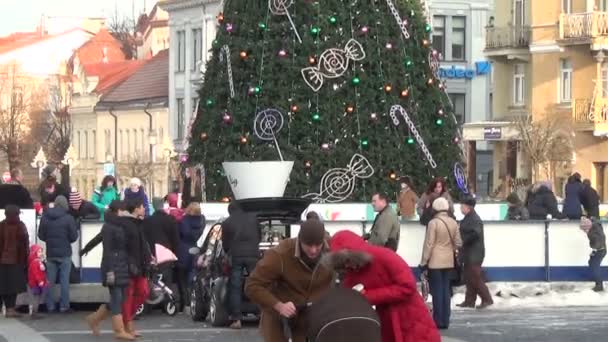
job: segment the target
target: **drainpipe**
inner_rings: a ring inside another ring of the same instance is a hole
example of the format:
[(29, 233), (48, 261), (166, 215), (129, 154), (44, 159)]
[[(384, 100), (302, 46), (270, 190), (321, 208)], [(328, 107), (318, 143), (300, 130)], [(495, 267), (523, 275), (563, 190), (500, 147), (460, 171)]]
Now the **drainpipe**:
[[(152, 114), (148, 111), (149, 106), (150, 108), (150, 103), (148, 102), (145, 107), (144, 109), (144, 113), (149, 117), (149, 133), (148, 137), (152, 136), (153, 126), (153, 118)], [(153, 152), (154, 154), (153, 148), (153, 144), (149, 143), (149, 152), (150, 160), (152, 163), (153, 159)], [(151, 192), (151, 196), (154, 197), (154, 182), (151, 178), (150, 182)]]
[(118, 141), (117, 137), (118, 123), (118, 119), (116, 115), (115, 115), (113, 111), (113, 107), (110, 107), (109, 112), (109, 113), (114, 119), (114, 137), (115, 135), (114, 144), (114, 163), (116, 164), (118, 161), (118, 156), (117, 152), (118, 150), (117, 145)]

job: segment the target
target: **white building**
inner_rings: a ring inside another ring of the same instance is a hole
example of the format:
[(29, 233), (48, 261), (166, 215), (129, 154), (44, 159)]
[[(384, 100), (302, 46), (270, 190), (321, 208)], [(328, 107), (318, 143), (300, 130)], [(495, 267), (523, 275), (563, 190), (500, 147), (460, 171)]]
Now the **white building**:
[(169, 67), (169, 129), (177, 151), (182, 151), (184, 147), (184, 139), (187, 135), (187, 129), (198, 100), (198, 90), (200, 86), (201, 75), (204, 71), (205, 63), (210, 57), (209, 51), (216, 34), (217, 24), (216, 16), (221, 12), (221, 0), (167, 0), (158, 3), (161, 8), (169, 13), (170, 46)]
[[(440, 78), (446, 81), (446, 90), (453, 104), (456, 116), (460, 125), (489, 120), (491, 117), (492, 97), (491, 63), (484, 56), (486, 28), (489, 21), (489, 14), (494, 0), (472, 0), (468, 1), (454, 0), (433, 0), (426, 2), (429, 8), (432, 28), (432, 46), (441, 53), (440, 68)], [(468, 165), (470, 183), (475, 178), (475, 189), (478, 196), (485, 197), (492, 188), (490, 172), (492, 172), (492, 147), (484, 142), (478, 142), (474, 151), (468, 155), (474, 160), (469, 160)]]

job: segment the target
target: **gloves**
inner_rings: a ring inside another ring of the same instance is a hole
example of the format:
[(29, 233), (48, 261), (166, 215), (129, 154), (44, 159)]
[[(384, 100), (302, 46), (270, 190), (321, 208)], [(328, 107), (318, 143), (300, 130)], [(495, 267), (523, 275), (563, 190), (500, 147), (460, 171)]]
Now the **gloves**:
[(426, 265), (419, 265), (418, 267), (421, 273), (427, 272), (428, 270), (428, 266)]
[(87, 254), (84, 250), (80, 250), (79, 252), (79, 256), (82, 257), (86, 255)]

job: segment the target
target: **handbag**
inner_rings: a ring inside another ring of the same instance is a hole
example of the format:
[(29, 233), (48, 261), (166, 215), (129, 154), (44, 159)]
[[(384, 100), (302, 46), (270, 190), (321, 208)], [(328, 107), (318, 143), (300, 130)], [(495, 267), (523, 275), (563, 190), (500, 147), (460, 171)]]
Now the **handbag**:
[(453, 250), (453, 256), (454, 270), (453, 275), (451, 281), (451, 286), (461, 286), (464, 284), (463, 277), (464, 272), (463, 271), (463, 263), (461, 262), (459, 249), (454, 242), (454, 240), (449, 230), (449, 228), (446, 222), (440, 218), (438, 218), (444, 225), (448, 233), (451, 243)]

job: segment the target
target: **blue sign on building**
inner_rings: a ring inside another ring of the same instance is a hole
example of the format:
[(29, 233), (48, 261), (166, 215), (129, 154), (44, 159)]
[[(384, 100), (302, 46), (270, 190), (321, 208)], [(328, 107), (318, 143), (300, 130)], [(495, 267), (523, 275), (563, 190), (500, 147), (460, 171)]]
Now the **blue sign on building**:
[(454, 65), (449, 68), (440, 68), (439, 72), (440, 78), (457, 79), (471, 79), (477, 76), (485, 75), (490, 73), (491, 69), (491, 63), (487, 61), (480, 61), (475, 63), (475, 69), (469, 68), (458, 68)]

